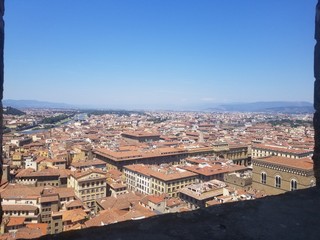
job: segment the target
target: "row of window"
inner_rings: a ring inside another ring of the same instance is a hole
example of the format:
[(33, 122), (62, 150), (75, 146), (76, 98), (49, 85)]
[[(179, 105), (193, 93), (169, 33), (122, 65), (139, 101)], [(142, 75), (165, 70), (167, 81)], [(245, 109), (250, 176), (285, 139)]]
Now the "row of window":
[[(104, 185), (104, 182), (102, 181), (98, 182), (91, 182), (91, 187), (94, 186), (95, 186), (96, 183), (96, 186), (99, 186), (99, 184)], [(81, 186), (82, 188), (89, 187), (90, 187), (90, 183), (86, 183), (85, 185), (84, 182)]]
[[(17, 216), (24, 215), (29, 215), (29, 211), (4, 211), (5, 215), (11, 215), (9, 216), (15, 215), (19, 215)], [(37, 214), (37, 212), (34, 213)]]
[(51, 214), (44, 214), (40, 217), (42, 217), (42, 219), (49, 218), (51, 218)]
[[(292, 191), (297, 190), (297, 181), (294, 179), (293, 178), (290, 182), (290, 190)], [(281, 188), (281, 184), (282, 180), (280, 176), (276, 175), (278, 176), (275, 176), (275, 187), (277, 188)], [(267, 174), (263, 172), (261, 174), (261, 182), (262, 184), (266, 184), (267, 180)]]
[(101, 191), (104, 191), (105, 188), (101, 187), (102, 188), (95, 188), (87, 190), (79, 191), (80, 194), (88, 194)]
[(254, 150), (256, 151), (252, 152), (252, 156), (254, 157), (258, 157), (271, 156), (269, 155), (276, 156), (280, 156), (290, 158), (296, 158), (298, 157), (291, 154), (282, 153), (278, 152), (265, 151), (259, 150)]
[(51, 211), (51, 207), (47, 208), (42, 208), (42, 212), (44, 212)]
[(105, 197), (105, 194), (103, 193), (101, 194), (96, 194), (84, 196), (82, 196), (82, 200), (84, 201), (88, 200), (92, 200), (101, 198)]
[(44, 183), (38, 182), (38, 184), (36, 185), (41, 186), (48, 186), (46, 185), (51, 186), (59, 186), (59, 183)]

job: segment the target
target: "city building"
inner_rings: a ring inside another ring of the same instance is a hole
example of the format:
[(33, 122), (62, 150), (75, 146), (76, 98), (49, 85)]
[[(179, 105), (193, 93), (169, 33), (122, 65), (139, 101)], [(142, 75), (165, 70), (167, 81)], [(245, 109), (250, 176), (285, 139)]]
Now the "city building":
[(138, 165), (132, 165), (124, 167), (124, 173), (126, 177), (126, 182), (129, 190), (135, 191), (146, 194), (152, 194), (157, 195), (166, 194), (171, 197), (176, 197), (179, 190), (184, 187), (191, 184), (196, 182), (198, 174), (176, 167), (171, 166), (164, 164), (159, 166), (153, 165), (146, 165), (140, 164)]
[(187, 202), (189, 208), (191, 209), (195, 209), (199, 208), (204, 207), (206, 206), (206, 202), (215, 199), (215, 197), (223, 195), (223, 190), (227, 185), (223, 182), (215, 179), (210, 181), (201, 183), (195, 184), (190, 185), (183, 188), (179, 191), (179, 198), (186, 202)]
[(236, 172), (225, 174), (224, 175), (223, 181), (229, 186), (232, 187), (245, 189), (247, 190), (251, 188), (252, 186), (252, 170), (247, 170), (249, 171), (241, 172)]
[(16, 173), (15, 179), (16, 183), (25, 185), (38, 186), (48, 186), (63, 187), (67, 187), (68, 171), (64, 169), (61, 169), (49, 168), (37, 171), (35, 169), (31, 168), (21, 170), (17, 175)]
[(211, 162), (207, 161), (203, 161), (196, 165), (189, 165), (183, 166), (183, 170), (184, 169), (197, 174), (200, 182), (206, 182), (215, 179), (222, 181), (224, 180), (224, 176), (227, 174), (232, 173), (242, 173), (249, 170), (248, 169), (248, 168), (242, 165), (236, 165), (232, 163), (232, 161), (227, 162), (223, 161), (215, 161)]
[(106, 196), (106, 177), (105, 172), (97, 169), (92, 169), (90, 170), (81, 172), (81, 171), (72, 171), (68, 180), (68, 187), (73, 188), (77, 197), (89, 208), (94, 209), (95, 207), (95, 203), (97, 199), (102, 198)]
[(125, 139), (130, 142), (150, 142), (159, 141), (160, 139), (160, 134), (156, 133), (149, 132), (145, 131), (135, 131), (131, 132), (125, 132), (120, 135)]
[(264, 191), (268, 195), (273, 195), (295, 190), (307, 188), (315, 186), (315, 179), (313, 169), (313, 163), (312, 159), (308, 157), (296, 159), (294, 158), (274, 156), (270, 156), (268, 157), (260, 158), (252, 160), (253, 166), (252, 181), (252, 185), (253, 189)]
[(25, 218), (24, 223), (41, 223), (40, 200), (41, 192), (43, 188), (41, 187), (33, 187), (17, 185), (11, 185), (5, 189), (1, 194), (1, 204), (3, 213), (3, 217), (21, 217)]
[(312, 156), (313, 152), (312, 150), (294, 149), (286, 147), (280, 146), (269, 145), (259, 144), (254, 144), (252, 147), (252, 152), (251, 154), (252, 158), (258, 158), (270, 156), (276, 156), (290, 158), (298, 159), (301, 158), (308, 157)]
[(187, 156), (187, 151), (180, 148), (163, 147), (165, 148), (159, 148), (147, 150), (125, 151), (113, 151), (106, 149), (100, 148), (93, 151), (97, 158), (101, 160), (106, 162), (108, 171), (110, 169), (117, 169), (122, 171), (123, 167), (128, 165), (137, 164), (159, 164), (166, 163), (179, 164), (181, 160)]
[(94, 169), (92, 168), (99, 169), (102, 171), (106, 171), (106, 163), (103, 161), (98, 159), (95, 159), (91, 160), (83, 160), (73, 161), (70, 165), (71, 172), (72, 171), (81, 170), (81, 171), (85, 170)]

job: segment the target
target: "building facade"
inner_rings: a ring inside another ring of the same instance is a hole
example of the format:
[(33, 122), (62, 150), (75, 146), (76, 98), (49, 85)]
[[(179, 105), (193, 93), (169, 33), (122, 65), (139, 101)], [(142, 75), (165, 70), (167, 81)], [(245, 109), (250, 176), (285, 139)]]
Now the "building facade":
[(253, 189), (264, 191), (267, 195), (271, 195), (280, 194), (289, 191), (300, 189), (304, 189), (315, 185), (315, 179), (313, 169), (313, 163), (311, 158), (306, 158), (296, 159), (283, 157), (273, 156), (262, 158), (252, 160), (253, 166), (252, 181), (252, 185)]
[(88, 208), (94, 209), (95, 205), (96, 199), (102, 198), (106, 196), (106, 177), (105, 173), (99, 170), (96, 169), (82, 172), (72, 172), (68, 180), (68, 187), (73, 188), (77, 197), (82, 200), (82, 201)]

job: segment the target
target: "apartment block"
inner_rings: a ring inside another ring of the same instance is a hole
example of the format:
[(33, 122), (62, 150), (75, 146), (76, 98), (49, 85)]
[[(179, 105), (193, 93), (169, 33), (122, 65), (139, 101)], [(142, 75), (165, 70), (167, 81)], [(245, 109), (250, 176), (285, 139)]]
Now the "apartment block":
[(95, 207), (95, 201), (100, 198), (106, 197), (106, 177), (105, 173), (97, 169), (91, 169), (93, 170), (83, 171), (84, 172), (78, 171), (72, 172), (68, 180), (68, 187), (73, 188), (77, 197), (89, 208), (94, 209)]

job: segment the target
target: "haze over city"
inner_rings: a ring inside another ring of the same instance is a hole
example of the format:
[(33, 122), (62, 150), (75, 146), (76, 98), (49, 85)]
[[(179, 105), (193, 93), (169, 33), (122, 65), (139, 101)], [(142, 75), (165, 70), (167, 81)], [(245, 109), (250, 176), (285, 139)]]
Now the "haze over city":
[(215, 103), (267, 101), (312, 101), (313, 79), (312, 67), (314, 40), (309, 36), (313, 36), (315, 0), (301, 1), (297, 0), (269, 1), (232, 0), (228, 1), (141, 1), (110, 1), (98, 0), (91, 2), (80, 0), (76, 2), (63, 0), (49, 1), (38, 0), (30, 1), (6, 1), (5, 79), (5, 99), (32, 99), (90, 106), (126, 108), (180, 108), (194, 106), (208, 106)]

